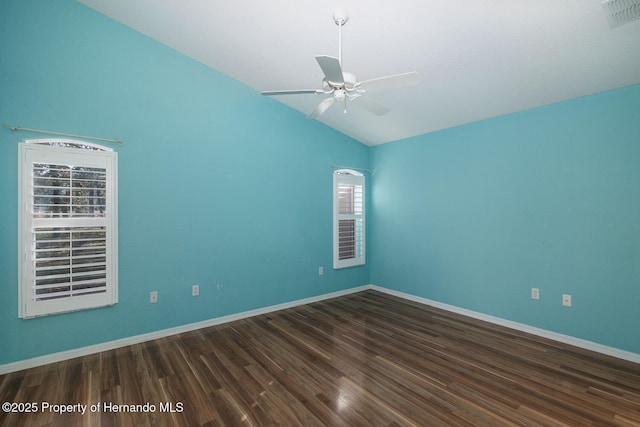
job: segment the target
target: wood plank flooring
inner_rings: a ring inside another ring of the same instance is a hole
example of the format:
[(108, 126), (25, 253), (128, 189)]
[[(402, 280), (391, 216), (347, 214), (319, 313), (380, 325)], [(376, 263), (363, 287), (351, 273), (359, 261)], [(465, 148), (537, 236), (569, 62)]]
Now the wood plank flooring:
[[(640, 426), (640, 365), (471, 319), (373, 291), (368, 291), (36, 368), (0, 376), (0, 401), (39, 405), (36, 413), (22, 414), (0, 411), (0, 425), (7, 426), (327, 426)], [(85, 414), (69, 412), (58, 414), (62, 407), (43, 408), (43, 404), (87, 405)]]

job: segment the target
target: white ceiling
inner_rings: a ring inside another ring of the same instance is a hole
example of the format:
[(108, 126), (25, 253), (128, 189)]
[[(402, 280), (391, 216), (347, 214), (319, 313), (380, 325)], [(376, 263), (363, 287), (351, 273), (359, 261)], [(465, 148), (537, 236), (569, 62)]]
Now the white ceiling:
[[(610, 29), (599, 0), (231, 0), (78, 0), (90, 7), (257, 90), (304, 89), (320, 88), (323, 75), (314, 55), (338, 56), (338, 28), (331, 17), (337, 7), (348, 10), (349, 20), (343, 29), (343, 68), (363, 80), (417, 70), (423, 78), (419, 85), (399, 89), (369, 92), (368, 96), (392, 109), (390, 113), (379, 117), (354, 107), (346, 114), (336, 105), (319, 118), (321, 122), (368, 145), (375, 145), (620, 87), (640, 83), (640, 20)], [(307, 115), (323, 99), (323, 95), (282, 95), (274, 98)]]

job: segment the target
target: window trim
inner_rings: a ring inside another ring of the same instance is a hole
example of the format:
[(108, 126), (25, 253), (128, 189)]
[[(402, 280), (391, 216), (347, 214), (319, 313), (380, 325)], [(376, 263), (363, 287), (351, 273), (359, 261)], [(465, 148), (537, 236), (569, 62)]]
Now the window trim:
[[(117, 163), (117, 153), (111, 148), (80, 140), (58, 139), (48, 139), (27, 140), (19, 144), (18, 167), (18, 249), (19, 253), (18, 286), (18, 313), (20, 318), (28, 319), (35, 317), (113, 305), (118, 302), (118, 261), (117, 250), (118, 246)], [(100, 293), (46, 300), (42, 299), (36, 300), (33, 296), (33, 282), (35, 278), (35, 269), (33, 259), (35, 228), (37, 222), (45, 222), (51, 227), (65, 227), (69, 228), (86, 225), (92, 223), (91, 218), (55, 218), (38, 221), (30, 209), (33, 205), (33, 165), (38, 162), (49, 162), (74, 166), (94, 166), (103, 167), (107, 170), (106, 185), (107, 212), (103, 221), (106, 232), (106, 290)]]
[[(364, 265), (366, 262), (366, 188), (365, 177), (362, 173), (349, 169), (340, 169), (333, 172), (333, 265), (334, 269), (338, 269)], [(340, 229), (339, 225), (341, 220), (352, 220), (360, 221), (360, 228), (361, 238), (354, 237), (354, 247), (357, 254), (352, 258), (340, 259), (339, 235)], [(350, 214), (341, 214), (339, 210), (339, 186), (346, 184), (355, 185), (360, 185), (362, 188), (361, 213), (354, 212)]]

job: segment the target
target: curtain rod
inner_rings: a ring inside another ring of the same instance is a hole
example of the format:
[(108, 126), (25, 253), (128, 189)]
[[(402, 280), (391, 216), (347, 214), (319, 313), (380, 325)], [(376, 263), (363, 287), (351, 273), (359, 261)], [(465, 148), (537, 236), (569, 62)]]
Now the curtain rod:
[(360, 171), (364, 171), (370, 173), (372, 173), (371, 169), (353, 167), (347, 166), (333, 165), (332, 163), (331, 167), (337, 169), (350, 169)]
[(121, 139), (111, 139), (103, 138), (81, 135), (66, 133), (35, 129), (16, 126), (11, 126), (3, 123), (2, 127), (9, 129), (13, 132), (22, 131), (26, 131), (54, 135), (71, 137), (101, 141), (105, 142), (116, 143), (121, 146), (125, 145)]

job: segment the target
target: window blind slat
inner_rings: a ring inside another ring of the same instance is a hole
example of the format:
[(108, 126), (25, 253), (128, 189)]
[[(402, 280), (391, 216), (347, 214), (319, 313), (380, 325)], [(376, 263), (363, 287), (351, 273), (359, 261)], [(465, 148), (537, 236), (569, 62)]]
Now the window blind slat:
[[(106, 292), (106, 275), (107, 267), (106, 250), (106, 226), (78, 227), (70, 226), (66, 227), (34, 227), (33, 232), (33, 259), (35, 282), (33, 286), (35, 300), (69, 297), (78, 293), (78, 289), (91, 288), (91, 293)], [(68, 291), (62, 291), (61, 285), (68, 286)]]

